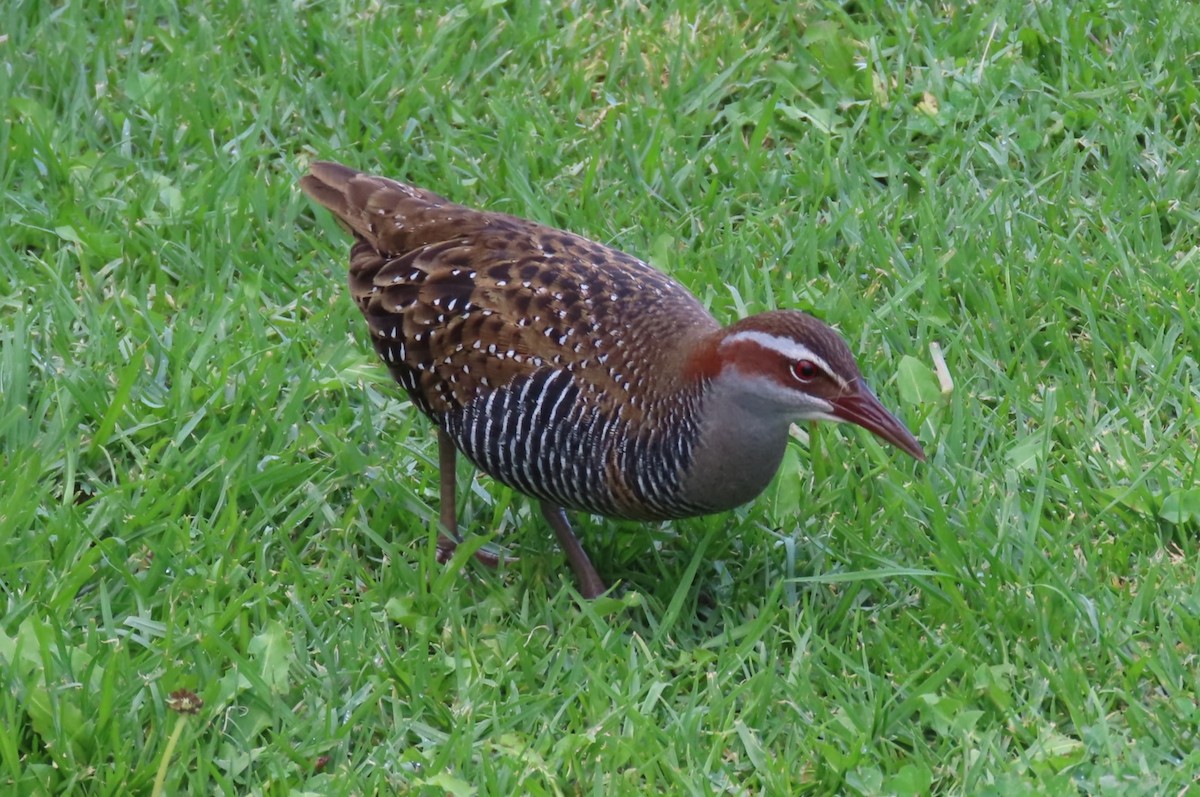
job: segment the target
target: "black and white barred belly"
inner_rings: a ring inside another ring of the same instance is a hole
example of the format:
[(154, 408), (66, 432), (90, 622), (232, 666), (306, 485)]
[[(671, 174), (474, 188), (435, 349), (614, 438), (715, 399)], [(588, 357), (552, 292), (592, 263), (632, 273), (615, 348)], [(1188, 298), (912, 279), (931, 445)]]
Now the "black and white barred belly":
[(582, 397), (582, 392), (569, 371), (544, 368), (503, 388), (490, 391), (461, 408), (434, 418), (460, 449), (479, 469), (514, 489), (568, 509), (579, 510), (607, 516), (649, 520), (685, 517), (712, 511), (683, 499), (680, 483), (700, 433), (692, 412), (679, 412), (665, 428), (634, 431), (631, 424), (612, 414), (602, 413)]

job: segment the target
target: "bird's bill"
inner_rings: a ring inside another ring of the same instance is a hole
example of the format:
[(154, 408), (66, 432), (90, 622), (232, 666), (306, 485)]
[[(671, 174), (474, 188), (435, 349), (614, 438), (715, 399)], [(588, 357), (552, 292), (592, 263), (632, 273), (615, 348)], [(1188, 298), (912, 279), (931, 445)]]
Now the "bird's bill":
[(922, 446), (904, 424), (888, 411), (868, 388), (860, 383), (858, 392), (840, 397), (832, 401), (834, 409), (833, 414), (840, 420), (856, 424), (870, 431), (880, 438), (907, 453), (918, 460), (924, 461), (926, 456)]

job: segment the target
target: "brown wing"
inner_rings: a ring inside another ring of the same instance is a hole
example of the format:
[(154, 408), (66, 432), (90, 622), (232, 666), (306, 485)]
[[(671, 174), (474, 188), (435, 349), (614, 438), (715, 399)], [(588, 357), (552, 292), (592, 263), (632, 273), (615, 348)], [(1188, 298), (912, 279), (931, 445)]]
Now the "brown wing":
[(635, 258), (579, 236), (511, 216), (468, 209), (424, 190), (329, 163), (315, 163), (300, 185), (354, 233), (349, 280), (353, 297), (367, 320), (378, 352), (423, 410), (435, 417), (465, 406), (484, 393), (546, 368), (572, 372), (574, 384), (589, 392), (598, 412), (636, 422), (651, 421), (658, 407), (646, 396), (671, 395), (681, 369), (661, 366), (683, 356), (694, 337), (710, 334), (719, 327), (692, 295), (674, 281)]

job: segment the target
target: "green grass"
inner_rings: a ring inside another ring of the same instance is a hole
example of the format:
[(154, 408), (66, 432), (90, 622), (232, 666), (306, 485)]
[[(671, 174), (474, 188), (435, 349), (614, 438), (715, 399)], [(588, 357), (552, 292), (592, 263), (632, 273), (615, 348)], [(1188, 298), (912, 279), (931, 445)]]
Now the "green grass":
[[(1182, 794), (1200, 789), (1200, 597), (1195, 550), (1200, 523), (1200, 168), (1200, 8), (1185, 2), (808, 3), (566, 5), (478, 0), (461, 5), (355, 3), (140, 4), (121, 10), (15, 1), (0, 10), (0, 598), (0, 791), (13, 794)], [(462, 525), (521, 554), (501, 573), (433, 559), (437, 487), (433, 435), (378, 367), (342, 282), (347, 238), (298, 194), (295, 180), (318, 157), (402, 177), (462, 201), (559, 224), (647, 258), (691, 287), (721, 320), (775, 306), (812, 310), (845, 332), (878, 393), (918, 430), (931, 459), (920, 465), (850, 429), (819, 428), (791, 447), (777, 481), (757, 502), (729, 514), (653, 526), (577, 517), (578, 528), (617, 596), (582, 604), (546, 527), (524, 498), (463, 469)], [(940, 392), (929, 344), (941, 344), (954, 389)], [(197, 714), (176, 712), (179, 689), (204, 700)]]

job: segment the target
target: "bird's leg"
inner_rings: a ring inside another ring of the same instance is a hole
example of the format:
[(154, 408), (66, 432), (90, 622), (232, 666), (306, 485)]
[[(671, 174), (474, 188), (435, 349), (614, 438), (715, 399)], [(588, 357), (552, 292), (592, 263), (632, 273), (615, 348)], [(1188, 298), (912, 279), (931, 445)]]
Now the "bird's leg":
[(572, 530), (564, 510), (560, 507), (546, 502), (541, 502), (540, 506), (544, 516), (554, 530), (558, 540), (576, 576), (581, 594), (584, 598), (591, 599), (599, 597), (606, 591), (606, 587), (597, 573), (588, 556)]
[(440, 487), (440, 529), (437, 544), (437, 562), (444, 564), (449, 561), (460, 541), (457, 533), (456, 496), (456, 469), (457, 451), (449, 435), (445, 431), (438, 429), (438, 444)]
[[(456, 471), (457, 451), (450, 437), (445, 431), (438, 429), (438, 446), (440, 481), (440, 529), (437, 544), (437, 562), (444, 564), (450, 560), (461, 540), (457, 532), (456, 493)], [(479, 548), (474, 554), (476, 560), (488, 567), (496, 568), (502, 560), (507, 563), (515, 561), (512, 557), (506, 557)]]

